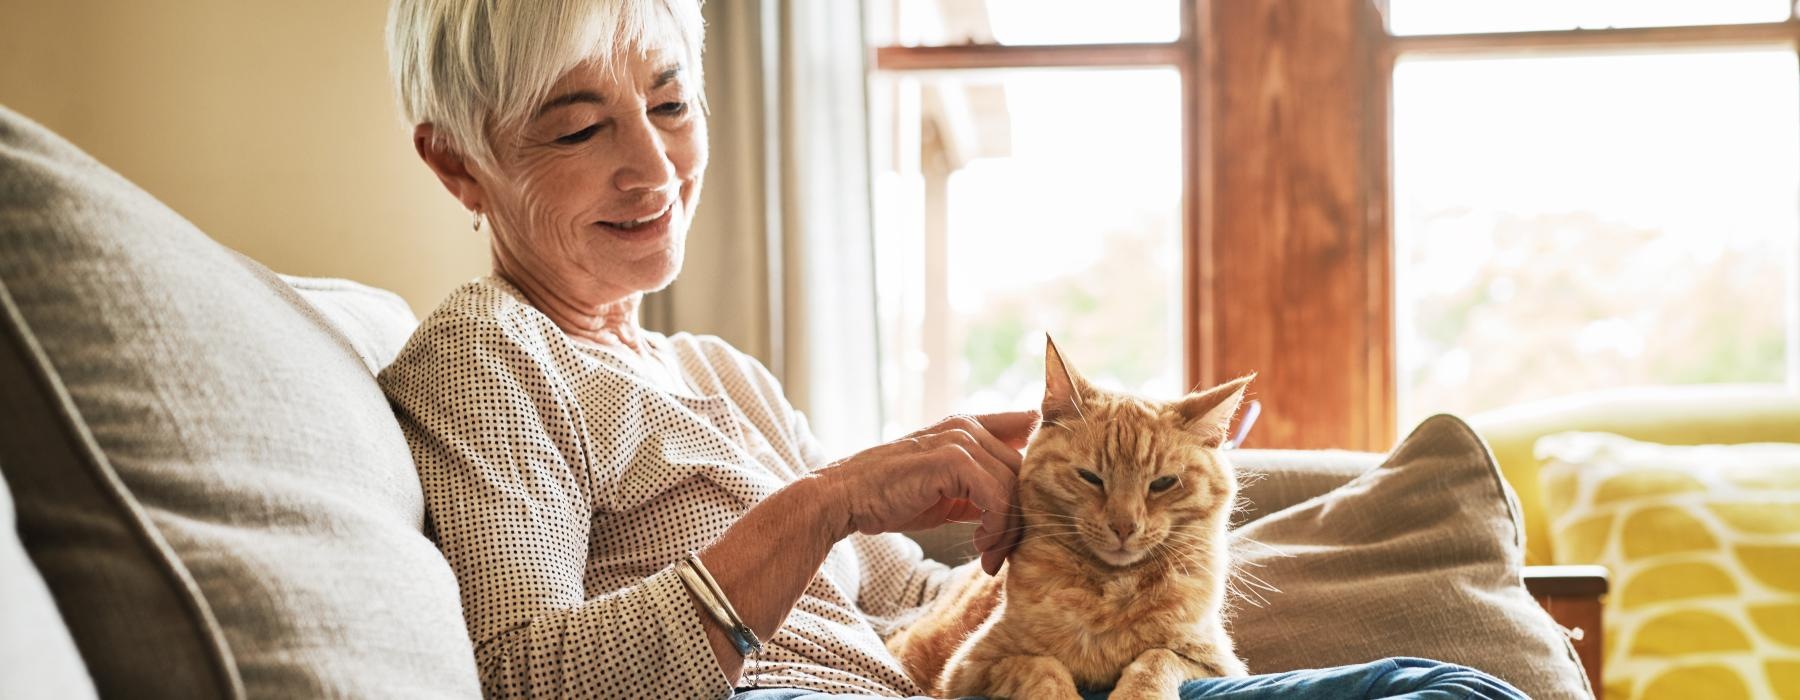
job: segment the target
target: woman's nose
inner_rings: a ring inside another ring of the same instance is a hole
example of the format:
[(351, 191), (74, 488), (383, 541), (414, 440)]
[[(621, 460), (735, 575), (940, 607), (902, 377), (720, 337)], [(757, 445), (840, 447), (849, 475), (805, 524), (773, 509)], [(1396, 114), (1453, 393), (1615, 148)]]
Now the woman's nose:
[(678, 176), (674, 163), (670, 159), (664, 141), (657, 130), (647, 117), (641, 117), (621, 126), (618, 131), (620, 164), (614, 175), (614, 186), (624, 192), (666, 189), (672, 187)]

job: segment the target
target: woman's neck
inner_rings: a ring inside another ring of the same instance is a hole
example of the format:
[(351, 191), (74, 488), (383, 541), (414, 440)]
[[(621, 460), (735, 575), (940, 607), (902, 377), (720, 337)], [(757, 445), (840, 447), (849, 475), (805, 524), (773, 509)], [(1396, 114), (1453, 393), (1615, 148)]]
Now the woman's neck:
[(559, 328), (572, 337), (610, 347), (621, 348), (640, 354), (648, 353), (644, 333), (638, 322), (638, 313), (643, 293), (633, 293), (618, 299), (583, 299), (580, 294), (561, 293), (527, 275), (514, 274), (506, 265), (497, 263), (494, 267), (494, 273), (518, 289), (530, 304), (551, 319)]

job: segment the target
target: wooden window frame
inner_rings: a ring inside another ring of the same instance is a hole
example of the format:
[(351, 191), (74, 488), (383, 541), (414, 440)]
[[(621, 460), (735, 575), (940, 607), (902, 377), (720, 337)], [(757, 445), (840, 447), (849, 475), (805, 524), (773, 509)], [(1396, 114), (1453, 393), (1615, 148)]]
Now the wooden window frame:
[(873, 69), (884, 72), (1100, 67), (1172, 67), (1179, 71), (1183, 94), (1183, 373), (1189, 386), (1209, 385), (1253, 371), (1259, 375), (1252, 389), (1265, 408), (1249, 443), (1254, 447), (1386, 450), (1397, 436), (1391, 178), (1391, 87), (1394, 64), (1402, 56), (1553, 53), (1781, 45), (1800, 48), (1800, 21), (1729, 25), (1394, 36), (1385, 28), (1385, 0), (1179, 0), (1181, 29), (1176, 41), (1145, 44), (888, 46), (874, 48)]

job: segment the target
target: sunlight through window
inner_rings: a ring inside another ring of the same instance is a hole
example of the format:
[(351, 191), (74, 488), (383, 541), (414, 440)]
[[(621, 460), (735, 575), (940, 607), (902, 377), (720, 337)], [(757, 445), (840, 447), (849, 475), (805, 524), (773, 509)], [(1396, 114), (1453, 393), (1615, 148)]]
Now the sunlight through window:
[(1592, 389), (1633, 385), (1712, 383), (1782, 383), (1793, 373), (1800, 218), (1800, 72), (1791, 49), (1519, 58), (1402, 60), (1393, 75), (1397, 365), (1400, 426), (1436, 412), (1472, 412)]

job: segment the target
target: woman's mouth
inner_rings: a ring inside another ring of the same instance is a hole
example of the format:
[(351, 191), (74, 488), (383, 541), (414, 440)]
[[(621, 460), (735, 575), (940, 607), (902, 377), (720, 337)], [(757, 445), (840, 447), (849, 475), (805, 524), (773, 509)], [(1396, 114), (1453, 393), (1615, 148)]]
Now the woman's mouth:
[(667, 232), (676, 202), (672, 200), (657, 213), (634, 219), (622, 221), (597, 221), (596, 225), (616, 237), (627, 240), (645, 240), (659, 237)]

